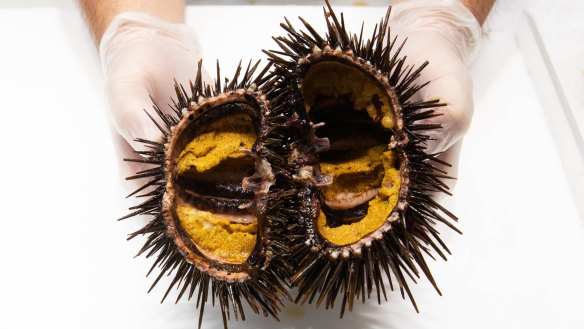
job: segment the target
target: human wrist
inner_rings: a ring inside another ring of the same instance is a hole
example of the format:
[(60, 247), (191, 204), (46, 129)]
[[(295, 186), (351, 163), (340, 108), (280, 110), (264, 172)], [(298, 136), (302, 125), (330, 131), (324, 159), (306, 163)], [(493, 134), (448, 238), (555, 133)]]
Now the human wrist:
[(495, 0), (459, 0), (471, 11), (481, 26), (483, 25), (486, 19), (494, 5)]
[(126, 12), (138, 12), (152, 15), (173, 23), (183, 23), (185, 15), (185, 0), (168, 0), (162, 1), (140, 0), (78, 0), (81, 9), (85, 17), (96, 44), (99, 45), (104, 33), (113, 20), (118, 14)]

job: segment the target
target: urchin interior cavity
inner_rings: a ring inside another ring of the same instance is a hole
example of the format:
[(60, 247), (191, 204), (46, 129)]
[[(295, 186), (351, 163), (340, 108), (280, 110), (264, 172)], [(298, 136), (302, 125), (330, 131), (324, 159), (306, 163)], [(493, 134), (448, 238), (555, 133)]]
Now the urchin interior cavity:
[(306, 110), (310, 111), (314, 105), (331, 98), (335, 99), (346, 99), (351, 102), (354, 110), (365, 112), (373, 120), (380, 123), (385, 128), (390, 129), (394, 127), (396, 120), (387, 95), (373, 79), (370, 74), (366, 74), (363, 70), (332, 60), (328, 61), (322, 61), (312, 65), (305, 75), (303, 81), (303, 94), (305, 101)]
[(397, 203), (400, 185), (399, 163), (394, 153), (388, 146), (396, 120), (386, 91), (369, 74), (354, 66), (331, 60), (315, 63), (309, 68), (304, 77), (302, 87), (306, 110), (312, 122), (317, 123), (324, 122), (324, 126), (318, 129), (316, 133), (318, 137), (327, 137), (330, 141), (330, 150), (320, 155), (320, 166), (322, 173), (334, 177), (331, 185), (320, 187), (318, 191), (321, 204), (321, 208), (316, 225), (319, 233), (332, 244), (339, 245), (352, 244), (381, 227)]
[(247, 151), (251, 150), (257, 138), (252, 119), (248, 115), (239, 113), (221, 117), (195, 130), (195, 134), (178, 155), (176, 165), (179, 200), (175, 210), (181, 227), (190, 238), (193, 244), (208, 258), (226, 263), (242, 264), (249, 258), (255, 246), (257, 238), (257, 218), (245, 209), (254, 196), (253, 192), (242, 189), (243, 178), (253, 175), (255, 159)]

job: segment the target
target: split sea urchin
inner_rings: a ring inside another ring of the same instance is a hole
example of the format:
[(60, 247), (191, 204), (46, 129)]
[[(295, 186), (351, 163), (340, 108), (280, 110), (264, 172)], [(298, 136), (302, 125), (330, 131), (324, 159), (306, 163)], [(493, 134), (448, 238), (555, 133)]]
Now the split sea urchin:
[(287, 98), (285, 102), (310, 128), (303, 145), (290, 154), (289, 161), (297, 185), (299, 214), (290, 220), (294, 231), (280, 232), (282, 239), (287, 238), (292, 253), (290, 263), (297, 265), (290, 281), (299, 290), (296, 302), (324, 303), (326, 308), (332, 308), (337, 298), (341, 297), (341, 318), (347, 308), (351, 310), (355, 299), (368, 299), (375, 288), (379, 304), (382, 296), (387, 299), (383, 275), (388, 278), (391, 290), (395, 281), (405, 299), (405, 293), (418, 310), (407, 282), (408, 278), (413, 281), (423, 273), (439, 292), (423, 255), (433, 257), (432, 250), (443, 258), (449, 251), (442, 241), (434, 224), (439, 221), (456, 230), (451, 221), (457, 218), (429, 196), (436, 192), (448, 193), (446, 184), (441, 179), (449, 178), (439, 165), (448, 165), (425, 151), (425, 143), (429, 138), (423, 132), (441, 128), (436, 124), (420, 122), (439, 115), (433, 108), (445, 105), (437, 101), (413, 101), (412, 96), (426, 85), (415, 82), (428, 62), (416, 68), (405, 64), (405, 57), (400, 55), (403, 44), (397, 44), (397, 38), (390, 39), (388, 22), (391, 9), (375, 28), (371, 39), (365, 41), (362, 28), (359, 36), (347, 32), (343, 16), (337, 17), (327, 0), (325, 15), (328, 32), (323, 36), (301, 17), (305, 30), (296, 30), (288, 20), (281, 25), (288, 35), (274, 38), (281, 50), (266, 51), (280, 79), (275, 87)]
[(230, 314), (243, 319), (243, 298), (254, 312), (277, 317), (283, 298), (287, 298), (286, 281), (298, 288), (297, 302), (323, 303), (330, 309), (341, 296), (341, 318), (346, 309), (351, 310), (355, 299), (365, 300), (375, 290), (379, 304), (387, 295), (384, 282), (386, 276), (392, 289), (396, 282), (403, 296), (407, 295), (418, 310), (407, 282), (424, 274), (439, 292), (425, 259), (435, 252), (443, 258), (450, 252), (440, 238), (435, 224), (440, 221), (458, 232), (452, 223), (457, 218), (430, 196), (437, 192), (449, 193), (443, 179), (450, 178), (442, 168), (448, 164), (425, 152), (426, 132), (441, 127), (426, 121), (440, 114), (434, 109), (444, 105), (437, 101), (414, 101), (412, 96), (425, 86), (416, 82), (427, 63), (417, 67), (407, 66), (396, 38), (390, 39), (388, 22), (390, 10), (376, 27), (370, 40), (347, 32), (343, 16), (337, 17), (328, 2), (324, 17), (329, 31), (322, 36), (307, 22), (300, 18), (306, 30), (296, 30), (287, 19), (282, 26), (288, 34), (274, 39), (281, 49), (266, 52), (275, 68), (271, 73), (269, 65), (253, 79), (258, 63), (243, 71), (240, 65), (232, 79), (222, 84), (218, 66), (215, 86), (205, 85), (201, 78), (201, 63), (195, 80), (188, 91), (176, 84), (177, 100), (170, 115), (154, 105), (158, 118), (151, 117), (163, 134), (162, 142), (139, 139), (147, 150), (136, 152), (142, 157), (128, 160), (153, 165), (127, 179), (146, 179), (146, 183), (132, 194), (146, 199), (124, 217), (151, 215), (151, 222), (129, 236), (147, 235), (146, 243), (139, 253), (157, 257), (150, 271), (158, 267), (160, 272), (152, 287), (166, 274), (173, 277), (164, 299), (174, 286), (179, 290), (177, 301), (188, 292), (189, 300), (198, 290), (199, 326), (209, 295), (219, 302), (225, 326)]
[(282, 304), (281, 300), (288, 297), (283, 281), (290, 271), (278, 258), (278, 254), (285, 254), (285, 246), (271, 238), (270, 227), (284, 224), (281, 196), (291, 193), (277, 186), (282, 170), (278, 168), (278, 151), (272, 151), (270, 147), (285, 144), (279, 131), (283, 122), (272, 109), (267, 96), (270, 86), (269, 64), (254, 78), (259, 61), (254, 65), (249, 64), (244, 72), (239, 65), (233, 78), (222, 85), (218, 64), (215, 86), (206, 85), (202, 82), (200, 61), (195, 82), (190, 84), (190, 92), (175, 84), (177, 99), (170, 114), (166, 113), (158, 106), (154, 105), (158, 118), (150, 117), (164, 135), (161, 142), (138, 139), (147, 150), (136, 152), (142, 157), (124, 160), (153, 165), (127, 179), (146, 179), (146, 184), (131, 193), (147, 200), (131, 208), (132, 212), (121, 219), (139, 215), (151, 215), (151, 222), (129, 236), (147, 235), (147, 241), (139, 253), (156, 258), (150, 272), (157, 267), (161, 270), (153, 284), (151, 290), (165, 274), (173, 277), (163, 300), (174, 286), (179, 290), (177, 301), (187, 294), (189, 299), (197, 292), (197, 305), (200, 309), (199, 327), (208, 297), (219, 302), (225, 327), (231, 313), (244, 319), (243, 299), (254, 312), (277, 317)]

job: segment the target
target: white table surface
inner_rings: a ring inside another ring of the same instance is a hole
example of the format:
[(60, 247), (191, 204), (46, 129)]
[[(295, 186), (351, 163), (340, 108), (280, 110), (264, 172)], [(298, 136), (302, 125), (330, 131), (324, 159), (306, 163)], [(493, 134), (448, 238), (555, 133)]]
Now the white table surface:
[[(72, 3), (56, 4), (0, 8), (0, 91), (2, 111), (0, 122), (2, 187), (0, 191), (0, 328), (195, 328), (197, 317), (193, 302), (159, 304), (165, 282), (149, 294), (145, 294), (152, 279), (143, 277), (151, 262), (143, 258), (132, 258), (144, 240), (125, 242), (125, 235), (139, 226), (141, 220), (116, 222), (130, 203), (124, 197), (104, 109), (103, 84), (95, 50), (78, 12)], [(536, 94), (509, 24), (514, 17), (495, 11), (483, 47), (471, 68), (475, 84), (475, 117), (463, 147), (455, 196), (447, 202), (459, 218), (464, 235), (444, 234), (454, 255), (447, 261), (430, 262), (444, 295), (440, 298), (425, 281), (413, 288), (421, 313), (417, 314), (395, 291), (388, 302), (380, 307), (373, 302), (358, 307), (341, 321), (336, 311), (314, 310), (312, 305), (287, 307), (280, 323), (250, 314), (246, 322), (230, 323), (231, 328), (578, 328), (584, 327), (584, 229)], [(230, 72), (239, 58), (264, 58), (258, 50), (275, 46), (269, 37), (280, 32), (278, 25), (283, 14), (293, 18), (300, 14), (312, 21), (320, 21), (320, 7), (249, 7), (188, 7), (188, 22), (197, 28), (208, 66), (218, 57), (223, 64), (223, 72)], [(384, 8), (350, 8), (349, 26), (356, 28), (364, 18), (379, 18)], [(218, 309), (207, 308), (204, 328), (218, 328), (221, 323)]]

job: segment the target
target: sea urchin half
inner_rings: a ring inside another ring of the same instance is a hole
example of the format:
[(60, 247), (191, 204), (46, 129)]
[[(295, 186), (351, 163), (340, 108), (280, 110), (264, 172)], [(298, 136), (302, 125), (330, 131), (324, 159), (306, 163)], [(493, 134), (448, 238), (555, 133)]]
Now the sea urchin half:
[(370, 40), (363, 39), (363, 32), (358, 36), (347, 33), (343, 16), (337, 17), (327, 0), (325, 15), (328, 33), (323, 36), (301, 17), (305, 30), (296, 30), (288, 20), (281, 25), (288, 35), (274, 38), (281, 50), (266, 51), (280, 78), (275, 88), (288, 98), (286, 102), (300, 118), (305, 118), (310, 131), (304, 138), (305, 145), (290, 154), (289, 163), (297, 184), (299, 215), (290, 219), (295, 230), (286, 232), (292, 253), (290, 261), (296, 268), (290, 280), (299, 290), (296, 302), (324, 303), (326, 308), (332, 308), (338, 296), (342, 299), (341, 318), (347, 307), (351, 310), (355, 299), (368, 299), (375, 288), (379, 304), (382, 296), (387, 299), (383, 275), (387, 277), (391, 290), (396, 281), (404, 299), (406, 293), (417, 311), (414, 299), (408, 286), (408, 280), (414, 281), (423, 273), (439, 292), (423, 255), (433, 257), (433, 250), (443, 258), (449, 251), (440, 238), (435, 223), (442, 222), (456, 230), (450, 221), (457, 219), (430, 196), (436, 192), (449, 193), (443, 178), (449, 178), (439, 166), (448, 165), (425, 151), (426, 131), (441, 128), (436, 124), (419, 122), (437, 116), (436, 107), (443, 106), (439, 101), (413, 101), (412, 96), (426, 85), (415, 82), (428, 62), (418, 68), (407, 66), (400, 52), (403, 46), (390, 39), (388, 23), (390, 8), (375, 29)]
[(279, 155), (271, 150), (271, 145), (284, 144), (278, 131), (282, 119), (273, 115), (267, 94), (270, 85), (269, 64), (254, 78), (259, 62), (248, 65), (241, 79), (242, 69), (240, 64), (232, 80), (222, 85), (218, 64), (215, 86), (204, 85), (201, 78), (201, 62), (199, 62), (197, 77), (190, 87), (190, 94), (181, 86), (175, 85), (177, 97), (172, 113), (168, 114), (155, 104), (154, 108), (159, 117), (152, 119), (164, 136), (161, 142), (138, 139), (148, 150), (138, 152), (139, 158), (126, 160), (154, 165), (127, 179), (146, 179), (146, 183), (131, 195), (141, 193), (145, 201), (131, 208), (133, 212), (123, 218), (144, 214), (151, 216), (151, 222), (129, 236), (147, 235), (147, 240), (140, 252), (156, 258), (151, 270), (158, 267), (160, 272), (152, 287), (165, 275), (174, 275), (163, 301), (174, 286), (178, 289), (177, 301), (188, 292), (189, 300), (198, 290), (196, 306), (200, 308), (199, 327), (209, 295), (219, 302), (225, 327), (231, 313), (244, 319), (243, 299), (254, 312), (276, 317), (282, 305), (281, 299), (288, 297), (283, 279), (290, 270), (278, 259), (278, 255), (286, 253), (282, 245), (271, 238), (270, 227), (284, 222), (281, 203), (282, 196), (291, 194), (277, 185), (281, 172), (278, 168)]

